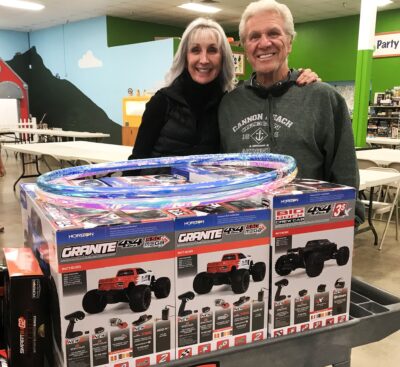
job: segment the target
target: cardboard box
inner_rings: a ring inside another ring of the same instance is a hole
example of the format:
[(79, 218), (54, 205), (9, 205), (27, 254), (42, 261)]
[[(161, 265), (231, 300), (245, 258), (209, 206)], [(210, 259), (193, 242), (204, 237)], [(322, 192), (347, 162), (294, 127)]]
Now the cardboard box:
[(175, 215), (176, 263), (176, 358), (180, 359), (246, 344), (265, 339), (267, 335), (267, 326), (269, 255), (270, 211), (262, 208), (259, 200), (242, 200), (228, 203), (204, 205), (185, 209), (175, 209), (169, 212)]
[(351, 275), (354, 234), (355, 189), (321, 181), (311, 180), (295, 179), (291, 184), (275, 191), (270, 194), (267, 201), (272, 211), (271, 264), (271, 306), (269, 318), (269, 336), (274, 337), (321, 327), (346, 321), (349, 317)]
[(172, 215), (160, 210), (135, 211), (131, 210), (110, 212), (77, 208), (63, 208), (38, 200), (31, 185), (23, 185), (21, 193), (26, 243), (33, 249), (52, 285), (53, 324), (54, 334), (53, 343), (58, 357), (57, 366), (117, 366), (128, 365), (132, 367), (147, 366), (173, 360), (175, 352), (175, 332), (173, 314), (170, 310), (175, 303), (174, 282), (174, 224)]
[(8, 361), (11, 366), (44, 366), (46, 357), (46, 348), (48, 345), (48, 339), (46, 336), (49, 330), (48, 305), (46, 281), (37, 261), (30, 248), (3, 248), (7, 267), (7, 272), (5, 277), (4, 308), (4, 322)]

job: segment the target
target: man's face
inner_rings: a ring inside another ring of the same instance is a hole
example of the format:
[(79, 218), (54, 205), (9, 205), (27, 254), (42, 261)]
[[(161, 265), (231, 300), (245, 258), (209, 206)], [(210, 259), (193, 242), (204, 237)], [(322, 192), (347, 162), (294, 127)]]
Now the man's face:
[(187, 67), (190, 75), (194, 81), (200, 84), (206, 84), (211, 82), (218, 77), (222, 66), (222, 55), (215, 35), (210, 32), (199, 32), (194, 39), (190, 42), (187, 57)]
[(257, 80), (259, 76), (272, 82), (275, 82), (284, 78), (288, 71), (287, 58), (292, 49), (291, 44), (291, 37), (284, 32), (284, 22), (282, 18), (278, 13), (271, 11), (263, 11), (249, 18), (245, 26), (245, 41), (244, 46), (248, 60), (257, 74)]

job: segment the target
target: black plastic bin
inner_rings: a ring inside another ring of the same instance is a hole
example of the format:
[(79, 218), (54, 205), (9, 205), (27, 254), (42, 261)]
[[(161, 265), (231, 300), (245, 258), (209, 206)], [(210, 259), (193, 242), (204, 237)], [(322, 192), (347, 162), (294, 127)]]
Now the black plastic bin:
[(381, 340), (400, 329), (400, 298), (394, 296), (357, 279), (352, 277), (352, 288), (350, 314), (350, 318), (348, 322), (305, 332), (300, 334), (289, 335), (267, 340), (257, 343), (186, 359), (175, 361), (165, 365), (165, 367), (182, 366), (195, 366), (215, 362), (219, 363), (219, 367), (267, 366), (280, 367), (321, 367), (331, 365), (338, 367), (350, 367), (351, 353), (352, 348)]

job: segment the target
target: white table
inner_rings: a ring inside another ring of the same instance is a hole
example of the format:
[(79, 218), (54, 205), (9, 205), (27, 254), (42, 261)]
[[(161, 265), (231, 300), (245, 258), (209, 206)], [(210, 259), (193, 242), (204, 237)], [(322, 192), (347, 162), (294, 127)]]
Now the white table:
[(24, 128), (16, 128), (11, 130), (12, 132), (20, 134), (50, 136), (68, 138), (72, 138), (73, 140), (80, 139), (100, 139), (105, 138), (111, 136), (108, 134), (97, 132), (88, 132), (68, 131), (60, 130), (46, 129)]
[(384, 148), (382, 149), (372, 149), (356, 151), (357, 159), (365, 159), (373, 161), (377, 164), (381, 166), (386, 166), (393, 162), (400, 162), (400, 150)]
[[(369, 169), (359, 169), (360, 181), (359, 190), (370, 188), (370, 195), (368, 213), (368, 226), (362, 228), (357, 231), (357, 233), (362, 233), (369, 230), (373, 231), (374, 237), (374, 245), (376, 246), (378, 243), (378, 236), (372, 221), (372, 203), (373, 199), (374, 187), (383, 185), (395, 182), (400, 181), (400, 172), (381, 171), (377, 170)], [(386, 149), (390, 151), (394, 150)]]
[(367, 137), (366, 140), (367, 143), (375, 145), (388, 145), (394, 147), (399, 146), (400, 144), (400, 139), (397, 139), (385, 137)]
[[(16, 186), (16, 185), (21, 178), (36, 177), (41, 174), (39, 170), (37, 157), (44, 155), (49, 155), (59, 160), (71, 161), (84, 160), (93, 163), (99, 163), (117, 161), (127, 160), (132, 151), (132, 147), (119, 145), (101, 143), (85, 141), (70, 141), (68, 142), (42, 143), (30, 144), (4, 144), (3, 147), (6, 150), (21, 153), (22, 167), (22, 173), (21, 175), (14, 184), (14, 191)], [(26, 175), (25, 166), (32, 163), (36, 165), (37, 174), (32, 174)], [(25, 161), (25, 155), (34, 155), (35, 157), (34, 161), (29, 162)]]

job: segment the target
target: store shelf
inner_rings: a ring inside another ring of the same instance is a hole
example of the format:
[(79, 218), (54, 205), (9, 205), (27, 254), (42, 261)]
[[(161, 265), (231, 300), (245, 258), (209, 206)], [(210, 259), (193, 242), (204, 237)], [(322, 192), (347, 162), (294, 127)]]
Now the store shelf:
[[(368, 135), (372, 137), (380, 137), (395, 138), (395, 139), (399, 137), (400, 119), (400, 105), (381, 106), (383, 105), (373, 105), (369, 106), (368, 129), (370, 132)], [(383, 113), (385, 115), (379, 115)], [(376, 131), (371, 131), (373, 129)]]
[(186, 366), (195, 366), (218, 361), (220, 367), (236, 367), (270, 365), (276, 367), (305, 366), (310, 367), (320, 367), (331, 365), (338, 367), (350, 367), (351, 349), (358, 346), (381, 340), (400, 329), (400, 299), (386, 292), (371, 286), (353, 277), (350, 313), (351, 319), (345, 323), (273, 339), (269, 339), (262, 342), (227, 350), (215, 352), (205, 355), (183, 360), (175, 361), (165, 365), (165, 367)]

